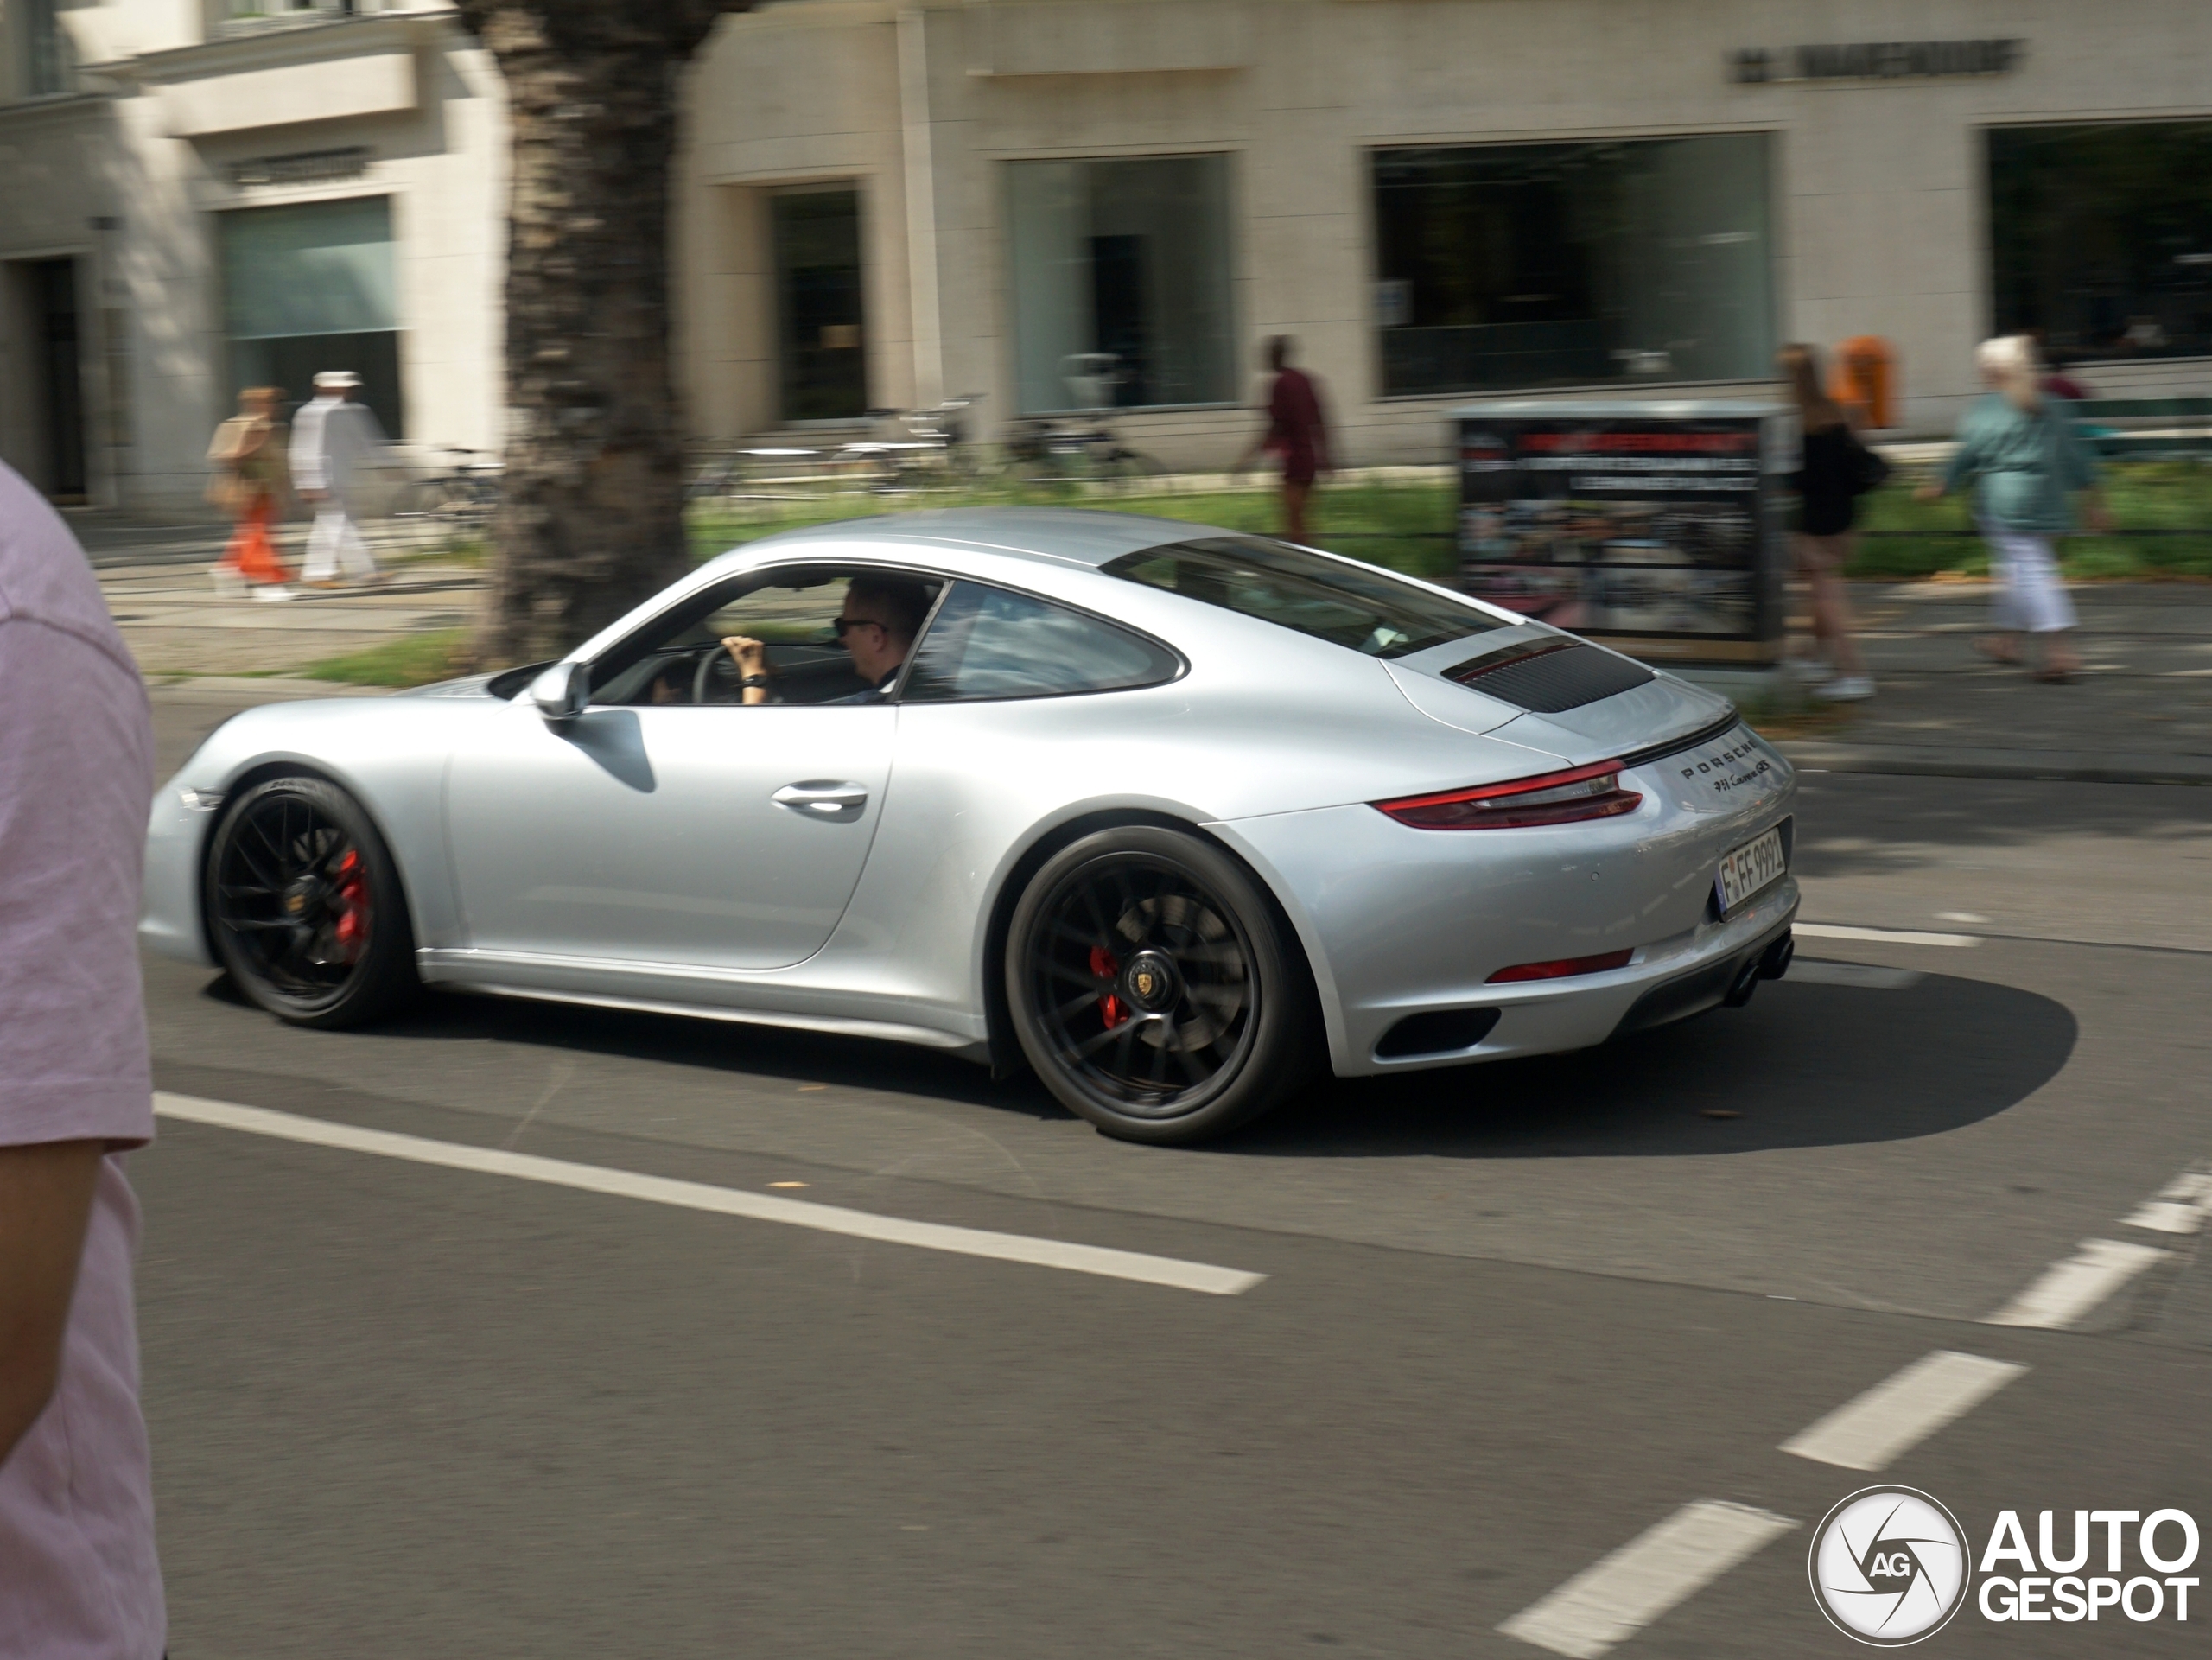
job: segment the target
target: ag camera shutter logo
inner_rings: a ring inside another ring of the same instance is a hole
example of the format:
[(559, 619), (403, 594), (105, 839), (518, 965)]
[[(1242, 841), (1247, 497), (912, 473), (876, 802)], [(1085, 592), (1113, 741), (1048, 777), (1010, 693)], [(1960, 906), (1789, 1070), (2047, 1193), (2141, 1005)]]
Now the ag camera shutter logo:
[(1808, 1572), (1815, 1601), (1827, 1619), (1844, 1634), (1869, 1645), (1891, 1647), (1915, 1644), (1943, 1627), (1965, 1600), (1969, 1567), (1962, 1529), (1947, 1508), (1925, 1493), (1908, 1487), (1882, 1486), (1859, 1490), (1833, 1508), (1815, 1532), (1808, 1552)]

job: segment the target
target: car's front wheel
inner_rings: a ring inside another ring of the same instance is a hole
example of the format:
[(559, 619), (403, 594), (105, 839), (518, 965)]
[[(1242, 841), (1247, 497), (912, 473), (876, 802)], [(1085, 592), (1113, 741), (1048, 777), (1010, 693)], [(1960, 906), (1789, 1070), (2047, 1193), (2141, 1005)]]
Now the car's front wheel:
[(396, 867), (366, 812), (347, 792), (321, 778), (289, 776), (264, 780), (241, 792), (228, 805), (210, 843), (204, 878), (204, 910), (219, 958), (241, 991), (259, 1007), (294, 1024), (325, 1027), (355, 1026), (388, 1011), (416, 988), (411, 928)]
[(1046, 861), (1019, 900), (1009, 927), (1006, 984), (1017, 1035), (1030, 1064), (1061, 1103), (1109, 1135), (1157, 1144), (1189, 1143), (1218, 1134), (1272, 1109), (1305, 1081), (1319, 1047), (1317, 1014), (1304, 969), (1279, 914), (1248, 874), (1222, 851), (1191, 836), (1147, 825), (1107, 829), (1079, 839)]

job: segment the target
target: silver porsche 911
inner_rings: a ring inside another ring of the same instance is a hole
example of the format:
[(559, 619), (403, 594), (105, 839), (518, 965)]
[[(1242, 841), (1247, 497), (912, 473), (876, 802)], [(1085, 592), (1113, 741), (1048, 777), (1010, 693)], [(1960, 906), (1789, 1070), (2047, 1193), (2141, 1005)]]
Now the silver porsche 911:
[(899, 1040), (1032, 1067), (1065, 1105), (1113, 1135), (1188, 1142), (1257, 1116), (1319, 1072), (1363, 1076), (1578, 1048), (1746, 998), (1788, 967), (1793, 914), (1791, 769), (1720, 697), (1575, 637), (1382, 569), (1281, 542), (1147, 518), (1067, 511), (929, 512), (772, 537), (716, 558), (558, 662), (379, 697), (267, 705), (222, 725), (159, 795), (149, 830), (146, 938), (157, 950), (224, 969), (257, 1005), (302, 1026), (350, 1026), (388, 1010), (420, 984)]

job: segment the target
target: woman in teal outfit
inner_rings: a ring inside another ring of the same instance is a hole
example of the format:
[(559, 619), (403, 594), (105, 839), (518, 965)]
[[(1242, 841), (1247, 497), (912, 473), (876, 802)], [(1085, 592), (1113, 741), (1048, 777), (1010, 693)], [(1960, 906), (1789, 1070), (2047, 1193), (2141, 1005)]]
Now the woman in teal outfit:
[(2079, 660), (2066, 636), (2078, 620), (2058, 575), (2053, 540), (2073, 529), (2072, 493), (2085, 493), (2084, 518), (2094, 531), (2109, 529), (2092, 456), (2076, 432), (2068, 401), (2041, 390), (2041, 368), (2031, 338), (2016, 334), (1986, 340), (1977, 349), (1976, 360), (1987, 391), (1968, 408), (1960, 424), (1957, 448), (1940, 481), (1923, 487), (1920, 499), (1930, 501), (1971, 480), (1977, 485), (1976, 516), (1990, 548), (1999, 589), (1996, 634), (1977, 643), (1977, 649), (1999, 662), (2019, 663), (2022, 631), (2043, 640), (2039, 680), (2065, 682), (2079, 670)]

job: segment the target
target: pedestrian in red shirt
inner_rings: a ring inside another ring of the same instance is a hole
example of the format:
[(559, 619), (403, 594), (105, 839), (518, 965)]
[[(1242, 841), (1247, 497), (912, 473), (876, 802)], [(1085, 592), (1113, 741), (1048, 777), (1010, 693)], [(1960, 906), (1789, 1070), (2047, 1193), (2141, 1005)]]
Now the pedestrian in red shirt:
[(1318, 384), (1313, 377), (1289, 364), (1294, 342), (1287, 335), (1271, 337), (1264, 348), (1265, 362), (1274, 376), (1266, 407), (1267, 425), (1258, 440), (1239, 458), (1231, 472), (1243, 473), (1262, 451), (1280, 455), (1283, 467), (1281, 487), (1287, 540), (1302, 544), (1308, 540), (1305, 513), (1312, 487), (1317, 478), (1331, 469), (1327, 430)]

